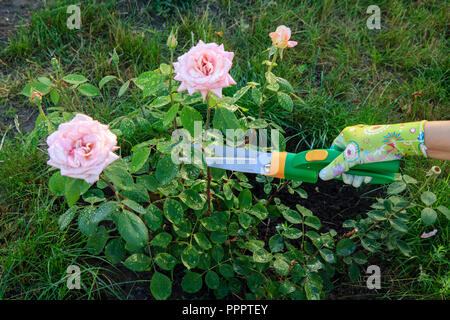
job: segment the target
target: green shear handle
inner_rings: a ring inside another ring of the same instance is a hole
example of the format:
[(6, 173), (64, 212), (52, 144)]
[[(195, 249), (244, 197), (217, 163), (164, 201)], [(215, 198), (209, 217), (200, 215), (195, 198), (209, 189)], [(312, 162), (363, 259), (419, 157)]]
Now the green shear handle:
[[(340, 151), (333, 149), (316, 149), (295, 154), (291, 153), (287, 153), (284, 171), (284, 177), (288, 179), (313, 183), (317, 183), (319, 171), (330, 163), (342, 153)], [(373, 177), (369, 184), (385, 184), (393, 182), (395, 177), (395, 173), (399, 172), (400, 160), (393, 160), (395, 161), (376, 162), (365, 164), (357, 164), (345, 173), (361, 176), (368, 176)], [(339, 176), (338, 181), (343, 179)]]

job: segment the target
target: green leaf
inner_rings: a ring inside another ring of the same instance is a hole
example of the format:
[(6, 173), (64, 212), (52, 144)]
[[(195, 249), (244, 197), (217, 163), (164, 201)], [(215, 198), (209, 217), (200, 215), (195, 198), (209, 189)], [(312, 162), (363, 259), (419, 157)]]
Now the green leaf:
[(450, 220), (450, 211), (447, 207), (443, 206), (439, 206), (438, 205), (437, 210), (440, 212), (445, 215), (448, 220)]
[(78, 209), (78, 207), (76, 206), (72, 206), (63, 214), (58, 218), (58, 224), (60, 228), (60, 230), (64, 230), (70, 223), (73, 219)]
[(229, 264), (223, 264), (219, 266), (219, 271), (222, 276), (227, 279), (228, 279), (234, 276), (234, 272), (233, 267)]
[(84, 234), (88, 236), (92, 234), (96, 231), (97, 225), (97, 224), (92, 222), (92, 217), (96, 210), (95, 207), (90, 206), (86, 207), (81, 211), (78, 216), (78, 226), (80, 231)]
[(317, 230), (319, 230), (321, 228), (321, 224), (320, 219), (315, 216), (307, 216), (305, 220), (305, 224)]
[(431, 206), (437, 199), (435, 194), (429, 191), (425, 191), (427, 192), (422, 193), (421, 198), (422, 202), (426, 204), (424, 205)]
[(212, 248), (211, 242), (209, 240), (205, 234), (201, 232), (194, 234), (194, 238), (199, 246), (204, 250), (208, 250)]
[(92, 223), (97, 224), (96, 225), (102, 221), (110, 219), (112, 215), (118, 208), (117, 202), (113, 201), (109, 201), (105, 203), (104, 203), (93, 213), (92, 218)]
[(217, 231), (213, 231), (210, 236), (211, 240), (215, 243), (220, 244), (226, 243), (225, 242), (227, 238), (227, 234), (225, 232)]
[(361, 240), (361, 245), (367, 250), (371, 252), (376, 252), (376, 251), (378, 248), (376, 242), (374, 240), (367, 238)]
[(130, 80), (129, 80), (125, 82), (124, 82), (120, 88), (118, 93), (118, 97), (120, 97), (125, 94), (128, 89), (130, 84)]
[(181, 259), (184, 265), (189, 269), (193, 268), (197, 266), (199, 262), (199, 254), (197, 250), (194, 246), (190, 245), (189, 245), (182, 251), (181, 258)]
[(85, 84), (81, 84), (78, 88), (79, 93), (85, 96), (92, 97), (100, 95), (100, 93), (99, 89), (91, 84), (87, 83), (83, 83)]
[(351, 281), (357, 281), (360, 275), (360, 270), (357, 264), (352, 263), (349, 267), (348, 274), (350, 278)]
[(123, 134), (127, 137), (132, 137), (135, 131), (135, 126), (134, 122), (130, 119), (128, 118), (124, 118), (120, 123), (120, 129)]
[(144, 246), (148, 241), (148, 232), (146, 227), (142, 220), (138, 216), (131, 212), (127, 210), (123, 210), (121, 214), (118, 215), (117, 222), (118, 231), (125, 241), (134, 248), (140, 248)]
[(119, 57), (117, 53), (115, 48), (114, 47), (113, 52), (111, 55), (112, 60), (115, 65), (118, 66), (119, 61)]
[(147, 211), (139, 204), (132, 200), (128, 199), (124, 199), (122, 202), (122, 204), (123, 204), (132, 210), (136, 212), (141, 214), (145, 214)]
[(245, 94), (252, 86), (247, 85), (247, 86), (240, 88), (233, 96), (233, 103), (237, 102), (238, 100), (242, 98)]
[(70, 84), (77, 85), (81, 84), (88, 81), (87, 78), (82, 75), (74, 74), (70, 74), (63, 77), (62, 80)]
[(117, 77), (115, 76), (109, 75), (104, 77), (100, 80), (99, 84), (99, 88), (102, 89), (104, 85), (111, 81), (115, 79), (117, 79)]
[(179, 104), (174, 104), (174, 105), (169, 108), (169, 109), (165, 114), (163, 120), (163, 125), (166, 126), (170, 125), (175, 118), (178, 112), (179, 108)]
[(398, 182), (394, 182), (389, 185), (387, 192), (390, 195), (397, 194), (403, 192), (406, 188), (406, 183), (405, 183), (402, 181), (396, 181)]
[(182, 192), (179, 196), (183, 203), (187, 205), (189, 207), (195, 210), (201, 210), (204, 206), (206, 202), (206, 198), (204, 195), (200, 194), (196, 191), (190, 189)]
[(211, 255), (213, 259), (217, 262), (219, 262), (223, 259), (224, 255), (224, 251), (222, 247), (220, 246), (214, 246), (211, 252)]
[(173, 162), (170, 155), (166, 155), (158, 161), (156, 168), (155, 176), (156, 178), (160, 183), (162, 185), (168, 184), (170, 182), (175, 178), (178, 173), (178, 165), (174, 163)]
[(130, 255), (126, 260), (125, 259), (124, 265), (129, 269), (133, 271), (147, 271), (150, 266), (151, 261), (150, 257), (147, 256), (143, 254), (137, 253)]
[(250, 190), (249, 189), (245, 189), (241, 192), (240, 193), (238, 198), (239, 202), (239, 205), (240, 209), (250, 209), (252, 202), (252, 195)]
[(150, 107), (155, 108), (159, 108), (168, 104), (172, 101), (171, 100), (170, 96), (157, 96), (155, 100), (154, 99), (150, 105)]
[(96, 255), (101, 253), (109, 238), (109, 235), (105, 227), (101, 226), (97, 231), (89, 236), (87, 242), (86, 247), (87, 251), (91, 254)]
[(171, 72), (171, 66), (167, 64), (163, 63), (160, 66), (160, 70), (162, 74), (167, 75), (169, 75)]
[(107, 258), (112, 264), (116, 264), (122, 261), (125, 257), (126, 253), (125, 246), (123, 240), (119, 238), (115, 238), (115, 239), (110, 240), (105, 249), (105, 254)]
[(146, 162), (150, 154), (151, 150), (151, 149), (147, 147), (143, 147), (136, 150), (133, 154), (131, 158), (130, 170), (132, 174), (136, 172), (142, 168)]
[(146, 212), (143, 216), (144, 221), (146, 222), (151, 232), (152, 231), (153, 232), (157, 230), (162, 226), (163, 222), (163, 214), (159, 208), (152, 204), (151, 204), (147, 207)]
[(75, 204), (78, 200), (81, 194), (82, 194), (88, 190), (90, 186), (90, 184), (86, 183), (84, 180), (72, 178), (66, 178), (65, 180), (65, 184), (64, 195), (69, 206), (71, 206)]
[(276, 77), (276, 81), (277, 81), (281, 88), (281, 89), (285, 90), (289, 92), (294, 92), (294, 90), (291, 84), (285, 79), (280, 77)]
[(208, 271), (205, 277), (205, 282), (207, 286), (211, 289), (218, 289), (219, 287), (220, 279), (216, 272), (215, 272), (211, 270), (209, 271)]
[(165, 300), (171, 296), (172, 290), (172, 282), (167, 276), (163, 274), (158, 272), (154, 272), (154, 273), (151, 280), (150, 287), (151, 292), (153, 296), (156, 300)]
[(174, 199), (169, 198), (165, 200), (163, 208), (164, 210), (164, 214), (169, 221), (176, 225), (180, 224), (183, 218), (183, 209), (180, 203)]
[(269, 240), (269, 247), (272, 253), (281, 252), (283, 251), (284, 247), (284, 242), (283, 237), (278, 234), (274, 234)]
[(223, 190), (224, 194), (226, 200), (231, 200), (233, 196), (232, 190), (230, 185), (229, 183), (225, 183), (223, 186)]
[(52, 90), (51, 90), (50, 94), (50, 98), (52, 102), (55, 106), (59, 103), (60, 97), (60, 96), (59, 92), (55, 89), (54, 89)]
[(279, 258), (274, 261), (274, 268), (277, 273), (282, 276), (287, 276), (289, 273), (289, 268), (290, 270), (289, 264), (283, 259)]
[(262, 94), (260, 90), (256, 87), (253, 87), (251, 93), (252, 99), (254, 103), (258, 106), (261, 104)]
[(184, 276), (181, 283), (182, 288), (185, 292), (190, 293), (194, 293), (198, 292), (201, 288), (203, 284), (201, 275), (197, 273), (188, 271)]
[(292, 112), (293, 108), (293, 102), (290, 96), (287, 94), (283, 92), (277, 92), (277, 96), (279, 104), (283, 107), (282, 108), (290, 112)]
[(289, 209), (285, 210), (282, 210), (282, 214), (285, 219), (289, 222), (295, 224), (301, 224), (303, 220), (302, 219), (301, 215), (297, 212), (293, 210)]
[(397, 248), (398, 247), (402, 253), (406, 256), (410, 256), (412, 251), (408, 244), (405, 241), (398, 239), (396, 241)]
[(305, 281), (304, 287), (305, 293), (308, 300), (320, 300), (320, 288), (316, 287), (315, 285), (308, 281), (306, 283)]
[(214, 116), (213, 120), (213, 124), (214, 128), (219, 130), (226, 134), (226, 129), (239, 129), (240, 127), (239, 122), (233, 112), (228, 109), (224, 107), (216, 107)]
[(383, 210), (374, 210), (367, 212), (368, 217), (369, 217), (374, 220), (379, 221), (381, 221), (386, 220), (386, 216)]
[(426, 225), (430, 225), (434, 224), (437, 218), (437, 214), (436, 211), (431, 208), (424, 208), (421, 213), (421, 218), (424, 224)]
[(268, 89), (272, 91), (278, 91), (279, 87), (279, 85), (276, 80), (276, 76), (271, 72), (267, 71), (265, 74), (266, 82), (267, 80), (268, 85), (266, 86), (267, 88)]
[(258, 249), (253, 252), (253, 260), (258, 263), (266, 263), (272, 260), (272, 255), (266, 250), (262, 248)]
[(240, 214), (239, 212), (238, 218), (240, 225), (246, 229), (248, 229), (250, 227), (252, 220), (250, 216), (246, 213), (245, 212), (241, 212)]
[(332, 251), (328, 249), (324, 248), (326, 249), (323, 249), (319, 250), (320, 254), (325, 261), (325, 262), (334, 264), (336, 261), (335, 257)]
[(286, 281), (281, 282), (281, 284), (279, 288), (280, 293), (281, 293), (285, 295), (291, 294), (291, 293), (295, 292), (297, 288), (296, 288), (295, 284), (294, 284), (288, 280), (284, 280)]
[(173, 269), (175, 266), (177, 262), (177, 260), (171, 255), (167, 253), (159, 253), (155, 258), (155, 262), (161, 269), (169, 271)]
[(99, 189), (90, 189), (85, 193), (84, 193), (82, 197), (84, 201), (85, 201), (91, 204), (91, 205), (95, 203), (101, 202), (105, 200), (105, 197), (103, 191)]
[(124, 190), (133, 190), (134, 186), (134, 181), (132, 175), (128, 171), (125, 163), (120, 158), (110, 165), (103, 171), (109, 181), (113, 183), (117, 187)]
[(313, 214), (311, 210), (307, 209), (307, 208), (300, 205), (296, 205), (296, 209), (301, 213), (303, 217), (312, 216), (313, 216)]
[(256, 205), (251, 208), (249, 212), (261, 220), (263, 220), (267, 218), (268, 216), (268, 212), (266, 208), (266, 207), (259, 203), (256, 204)]
[(290, 228), (282, 232), (282, 236), (289, 239), (297, 239), (301, 237), (303, 232), (295, 228)]
[(399, 219), (394, 219), (396, 218), (389, 220), (390, 223), (393, 228), (401, 232), (407, 232), (408, 228), (408, 227), (404, 222)]
[(347, 256), (353, 253), (354, 252), (356, 247), (353, 241), (347, 238), (344, 238), (337, 243), (336, 250), (337, 254)]
[(367, 263), (367, 256), (361, 251), (357, 251), (352, 257), (355, 262), (359, 264), (363, 264)]
[(150, 245), (155, 246), (163, 247), (167, 247), (170, 243), (172, 240), (172, 235), (169, 235), (171, 234), (164, 232), (162, 232), (158, 234), (150, 241)]
[[(190, 133), (191, 137), (194, 137), (194, 123), (197, 121), (201, 123), (203, 122), (203, 118), (201, 114), (195, 109), (192, 107), (188, 106), (184, 106), (180, 114), (180, 117), (183, 128), (187, 130)], [(201, 130), (201, 126), (200, 124), (200, 128)]]

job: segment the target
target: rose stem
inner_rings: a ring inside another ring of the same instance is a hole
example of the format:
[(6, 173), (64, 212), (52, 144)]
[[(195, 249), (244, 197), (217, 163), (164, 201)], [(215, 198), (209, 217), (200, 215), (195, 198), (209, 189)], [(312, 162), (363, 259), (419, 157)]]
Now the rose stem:
[[(208, 165), (207, 170), (207, 189), (206, 191), (207, 195), (208, 209), (208, 213), (211, 214), (211, 194), (210, 190), (211, 182), (211, 178), (210, 169)], [(210, 123), (210, 92), (208, 92), (206, 97), (207, 111), (207, 118), (205, 128), (205, 133), (206, 135), (206, 131), (209, 129)]]
[[(267, 85), (267, 78), (264, 84), (262, 92), (261, 97), (259, 108), (259, 115), (261, 118), (262, 112), (262, 108), (264, 92), (265, 92)], [(278, 47), (275, 52), (271, 63), (269, 67), (267, 72), (271, 72), (276, 61), (278, 54), (278, 49), (279, 51)]]

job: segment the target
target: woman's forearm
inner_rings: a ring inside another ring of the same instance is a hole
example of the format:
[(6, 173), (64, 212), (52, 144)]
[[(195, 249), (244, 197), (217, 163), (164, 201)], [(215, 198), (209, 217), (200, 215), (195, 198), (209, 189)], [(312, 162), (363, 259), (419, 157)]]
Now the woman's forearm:
[(427, 148), (426, 154), (427, 152), (428, 157), (443, 160), (450, 160), (450, 121), (429, 121), (425, 123), (424, 130), (424, 143)]

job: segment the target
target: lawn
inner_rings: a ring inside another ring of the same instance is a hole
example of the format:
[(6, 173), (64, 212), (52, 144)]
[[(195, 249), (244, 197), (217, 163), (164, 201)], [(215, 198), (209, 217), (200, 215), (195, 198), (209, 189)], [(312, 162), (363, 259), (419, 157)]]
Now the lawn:
[[(250, 89), (236, 100), (238, 121), (255, 124), (259, 117), (271, 128), (281, 128), (283, 147), (290, 152), (329, 147), (341, 130), (354, 124), (383, 124), (425, 120), (450, 120), (449, 88), (448, 5), (443, 1), (377, 1), (381, 11), (381, 30), (368, 30), (366, 8), (374, 1), (270, 1), (266, 0), (164, 1), (79, 1), (82, 28), (69, 30), (66, 25), (68, 1), (42, 5), (0, 45), (0, 299), (140, 299), (147, 298), (314, 299), (447, 299), (450, 293), (450, 275), (448, 254), (449, 224), (448, 220), (450, 167), (446, 161), (410, 157), (403, 160), (396, 184), (407, 187), (364, 186), (356, 190), (336, 181), (297, 185), (248, 175), (213, 173), (212, 181), (204, 175), (190, 181), (188, 172), (181, 170), (171, 186), (185, 192), (185, 187), (198, 191), (205, 183), (228, 210), (227, 233), (208, 229), (202, 209), (181, 206), (196, 219), (184, 218), (182, 225), (167, 219), (162, 232), (156, 227), (148, 232), (153, 240), (161, 233), (169, 234), (177, 266), (163, 268), (156, 258), (143, 267), (118, 260), (102, 248), (92, 248), (91, 236), (81, 227), (79, 217), (62, 227), (60, 218), (70, 207), (65, 198), (49, 187), (49, 179), (56, 173), (47, 164), (46, 128), (38, 106), (22, 93), (27, 84), (41, 77), (51, 78), (62, 94), (58, 99), (47, 96), (42, 101), (42, 110), (54, 123), (65, 121), (70, 113), (83, 113), (118, 130), (120, 154), (126, 161), (134, 156), (138, 144), (154, 139), (165, 139), (172, 127), (163, 125), (172, 104), (158, 105), (155, 96), (143, 96), (141, 88), (128, 81), (154, 70), (185, 53), (200, 40), (224, 45), (225, 50), (235, 52), (230, 74), (237, 84), (224, 89), (224, 96), (236, 96), (241, 88)], [(292, 109), (283, 107), (276, 94), (268, 97), (261, 116), (249, 82), (264, 84), (271, 41), (268, 35), (280, 25), (288, 25), (298, 46), (286, 49), (272, 72), (287, 80)], [(312, 223), (309, 213), (301, 212), (302, 238), (283, 239), (276, 226), (294, 218), (284, 220), (286, 210), (292, 213), (297, 205), (310, 210), (320, 224)], [(78, 94), (60, 79), (69, 74), (81, 75), (95, 86), (107, 75), (116, 76), (93, 97)], [(150, 199), (133, 209), (144, 216), (163, 199), (173, 199), (168, 186), (159, 185), (158, 191), (149, 189)], [(66, 268), (74, 264), (80, 267), (82, 275), (81, 290), (71, 290), (66, 287)], [(381, 270), (381, 289), (371, 290), (366, 287), (368, 265), (378, 265)], [(137, 173), (158, 171), (162, 146), (154, 144), (150, 158)], [(249, 204), (253, 208), (267, 207), (268, 218), (245, 214), (251, 223), (243, 222), (244, 198), (251, 188)], [(179, 253), (187, 239), (191, 250), (194, 230), (196, 235), (194, 243), (204, 260), (194, 263)], [(127, 254), (168, 257), (163, 245), (139, 250), (127, 247)], [(158, 297), (151, 286), (156, 274), (173, 285), (170, 293)], [(349, 234), (361, 220), (373, 224), (377, 234)], [(339, 244), (323, 251), (310, 232), (306, 238), (305, 227), (323, 240), (334, 237)], [(341, 250), (332, 264), (326, 254), (352, 241), (351, 257)], [(205, 119), (207, 114), (205, 103), (196, 98), (188, 107)], [(172, 30), (176, 31), (178, 45), (172, 52), (165, 43)], [(423, 218), (424, 207), (436, 208), (437, 217), (431, 221)], [(370, 220), (369, 211), (380, 210), (380, 204), (388, 218)], [(112, 222), (108, 220), (98, 230), (118, 236)], [(198, 288), (194, 275), (206, 273), (205, 285)], [(441, 174), (436, 177), (426, 175), (432, 166), (440, 166)], [(74, 202), (81, 208), (89, 206), (86, 195)], [(184, 121), (181, 108), (168, 123)], [(273, 263), (257, 254), (261, 249), (275, 258)], [(421, 239), (421, 234), (437, 229), (436, 236)], [(425, 191), (434, 194), (434, 201), (422, 200)], [(106, 199), (114, 199), (114, 193), (104, 185)], [(403, 200), (409, 204), (398, 210), (382, 206), (397, 206)], [(274, 249), (275, 241), (281, 241), (283, 250)], [(232, 231), (239, 224), (246, 234)], [(231, 196), (222, 197), (232, 185)], [(211, 237), (203, 242), (199, 234)], [(373, 240), (377, 248), (366, 244)]]

